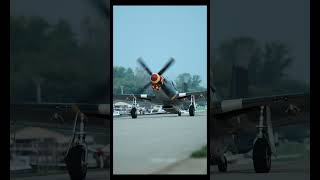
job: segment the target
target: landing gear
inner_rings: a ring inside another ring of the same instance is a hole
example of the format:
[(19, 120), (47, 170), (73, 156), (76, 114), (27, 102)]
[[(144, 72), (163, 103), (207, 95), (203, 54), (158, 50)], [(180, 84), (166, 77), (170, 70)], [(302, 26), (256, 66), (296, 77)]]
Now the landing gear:
[[(264, 106), (260, 106), (260, 114), (259, 125), (257, 126), (258, 130), (257, 138), (255, 139), (253, 149), (253, 153), (252, 155), (254, 167), (256, 173), (266, 173), (270, 172), (271, 166), (271, 154), (275, 152), (275, 148), (274, 139), (271, 121), (271, 113), (270, 109), (267, 105), (266, 108), (266, 112), (264, 112)], [(267, 126), (264, 125), (264, 118), (266, 114), (266, 122)]]
[(76, 145), (70, 149), (68, 154), (65, 160), (67, 165), (68, 172), (72, 180), (84, 180), (86, 176), (87, 171), (86, 152), (86, 147), (82, 145)]
[(137, 118), (137, 110), (136, 105), (137, 105), (136, 101), (136, 97), (133, 97), (133, 107), (130, 112), (131, 116), (133, 119)]
[(132, 115), (130, 116), (134, 119), (137, 118), (137, 111), (136, 107), (133, 107), (131, 110), (130, 114)]
[(192, 94), (191, 97), (191, 103), (189, 107), (189, 114), (190, 116), (194, 116), (195, 114), (195, 98)]
[(195, 114), (195, 109), (194, 105), (190, 105), (189, 110), (189, 114), (190, 116), (194, 116)]
[(227, 165), (228, 165), (226, 157), (224, 155), (219, 159), (218, 164), (218, 168), (219, 172), (227, 172)]
[(270, 171), (271, 167), (271, 150), (269, 145), (266, 139), (264, 138), (260, 138), (256, 140), (256, 141), (253, 148), (253, 158), (254, 168), (256, 173), (267, 173)]
[[(72, 180), (84, 180), (86, 176), (87, 172), (87, 146), (85, 140), (86, 134), (84, 131), (84, 116), (81, 112), (77, 112), (73, 129), (73, 136), (70, 144), (65, 158), (65, 162), (67, 166), (68, 172)], [(74, 131), (76, 130), (78, 116), (80, 113), (80, 118), (81, 122), (80, 123), (79, 132)]]
[(181, 111), (179, 111), (178, 114), (178, 116), (181, 116)]

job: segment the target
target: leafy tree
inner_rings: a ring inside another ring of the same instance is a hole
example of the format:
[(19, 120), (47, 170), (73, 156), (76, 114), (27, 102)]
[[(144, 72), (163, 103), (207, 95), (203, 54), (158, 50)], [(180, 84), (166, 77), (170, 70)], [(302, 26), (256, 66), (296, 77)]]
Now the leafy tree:
[(232, 66), (235, 64), (248, 68), (249, 86), (249, 96), (260, 96), (294, 92), (303, 92), (308, 91), (308, 85), (301, 82), (289, 79), (286, 75), (286, 70), (289, 68), (293, 61), (288, 46), (280, 42), (261, 43), (250, 37), (240, 37), (227, 40), (222, 42), (220, 46), (216, 49), (211, 61), (211, 80), (218, 89), (222, 98), (226, 99), (230, 98), (229, 92), (231, 87), (230, 85), (232, 81), (231, 74), (232, 76)]
[(240, 37), (238, 38), (232, 38), (234, 39), (224, 41), (219, 47), (217, 51), (217, 61), (222, 61), (228, 63), (232, 65), (236, 65), (244, 67), (248, 69), (249, 81), (250, 84), (255, 84), (257, 80), (256, 78), (258, 73), (258, 70), (261, 65), (262, 57), (262, 49), (260, 43), (258, 43), (255, 39), (248, 37)]
[[(142, 93), (138, 91), (142, 88), (142, 87), (148, 83), (150, 83), (150, 77), (145, 71), (145, 70), (140, 67), (135, 68), (135, 72), (134, 74), (131, 68), (127, 69), (123, 67), (119, 67), (115, 66), (117, 67), (113, 67), (113, 93), (116, 94), (121, 94), (121, 88), (123, 88), (125, 94), (138, 93)], [(201, 80), (199, 75), (194, 75), (192, 76), (188, 73), (183, 73), (178, 76), (176, 80), (177, 85), (177, 89), (182, 92), (185, 92), (185, 83), (184, 85), (185, 81), (189, 90), (190, 91), (199, 91), (207, 89), (205, 88), (200, 86)], [(152, 94), (151, 87), (151, 85), (144, 93)]]
[[(36, 83), (39, 79), (44, 79), (41, 85), (43, 97), (43, 101), (66, 102), (79, 102), (83, 101), (92, 102), (96, 99), (100, 99), (99, 103), (106, 103), (106, 98), (100, 95), (106, 96), (108, 89), (107, 84), (109, 68), (107, 59), (106, 46), (105, 40), (93, 41), (90, 42), (84, 41), (80, 43), (67, 21), (61, 20), (55, 24), (50, 24), (45, 20), (40, 17), (34, 17), (12, 16), (10, 19), (10, 93), (12, 102), (35, 101)], [(92, 33), (97, 36), (101, 35), (106, 28), (103, 29)], [(105, 36), (108, 34), (104, 31)]]
[(206, 89), (206, 88), (200, 86), (201, 80), (200, 76), (198, 75), (193, 75), (192, 77), (190, 73), (184, 73), (179, 75), (178, 75), (175, 81), (178, 91), (182, 92), (191, 91), (191, 92), (196, 91), (202, 91)]
[(269, 85), (269, 86), (273, 83), (278, 82), (285, 76), (285, 72), (284, 71), (291, 65), (293, 61), (292, 57), (290, 57), (288, 48), (285, 44), (276, 42), (270, 42), (272, 43), (267, 43), (265, 46), (265, 50), (263, 56), (263, 63), (262, 68), (260, 71), (260, 81), (262, 85)]

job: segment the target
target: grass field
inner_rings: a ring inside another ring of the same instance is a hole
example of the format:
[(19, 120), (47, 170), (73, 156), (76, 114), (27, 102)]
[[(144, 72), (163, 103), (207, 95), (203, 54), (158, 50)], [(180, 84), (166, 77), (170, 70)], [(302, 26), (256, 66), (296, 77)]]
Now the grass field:
[(196, 158), (202, 158), (207, 157), (207, 145), (204, 146), (200, 149), (196, 151), (194, 151), (191, 155), (191, 157)]

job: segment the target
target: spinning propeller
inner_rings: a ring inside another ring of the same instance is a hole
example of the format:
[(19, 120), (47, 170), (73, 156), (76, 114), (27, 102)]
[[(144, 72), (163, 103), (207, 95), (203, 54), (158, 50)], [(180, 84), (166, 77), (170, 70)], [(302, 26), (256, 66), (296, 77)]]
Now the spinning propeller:
[(169, 60), (162, 68), (158, 73), (152, 73), (152, 71), (150, 69), (142, 59), (143, 58), (138, 58), (138, 62), (141, 66), (150, 76), (150, 81), (152, 82), (149, 82), (140, 89), (139, 93), (140, 93), (146, 90), (149, 86), (150, 85), (159, 85), (160, 87), (161, 79), (163, 78), (162, 75), (167, 71), (170, 66), (172, 66), (175, 60), (172, 58), (169, 59)]

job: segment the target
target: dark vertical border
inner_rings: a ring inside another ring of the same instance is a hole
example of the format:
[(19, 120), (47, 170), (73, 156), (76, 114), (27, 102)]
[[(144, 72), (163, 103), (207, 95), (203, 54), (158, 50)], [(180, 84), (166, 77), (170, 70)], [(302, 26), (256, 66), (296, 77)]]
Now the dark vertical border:
[[(109, 87), (110, 87), (110, 98), (111, 96), (110, 102), (110, 113), (114, 114), (113, 113), (113, 107), (111, 107), (112, 104), (113, 106), (113, 5), (112, 0), (110, 0), (110, 60), (110, 82), (111, 83)], [(109, 168), (110, 180), (113, 174), (113, 115), (110, 114), (110, 170)]]
[[(205, 175), (146, 175), (114, 175), (113, 172), (113, 115), (111, 118), (111, 128), (110, 132), (111, 134), (111, 138), (110, 143), (111, 141), (110, 151), (111, 155), (110, 160), (110, 179), (132, 178), (133, 177), (150, 179), (149, 178), (155, 179), (153, 178), (161, 178), (165, 177), (166, 179), (174, 178), (172, 179), (179, 178), (183, 178), (210, 179), (210, 164), (209, 159), (210, 153), (209, 137), (210, 133), (209, 129), (210, 111), (210, 93), (209, 89), (210, 85), (210, 4), (209, 6), (210, 0), (183, 0), (185, 1), (179, 0), (151, 0), (153, 1), (147, 0), (110, 0), (110, 10), (111, 15), (110, 22), (111, 23), (110, 27), (111, 51), (110, 55), (111, 59), (110, 63), (111, 73), (111, 94), (110, 94), (112, 105), (113, 103), (113, 7), (117, 5), (176, 5), (201, 5), (206, 6), (207, 16), (207, 174)], [(111, 103), (110, 106), (111, 109)]]
[[(3, 140), (2, 145), (4, 146), (1, 150), (1, 154), (5, 156), (6, 162), (1, 163), (1, 170), (3, 178), (4, 179), (11, 179), (10, 176), (10, 158), (9, 154), (11, 153), (10, 150), (10, 138), (9, 138), (7, 138), (8, 134), (10, 136), (10, 106), (8, 106), (8, 104), (3, 103), (1, 107), (4, 121), (2, 126), (8, 125), (7, 126), (2, 128), (2, 133), (3, 137), (6, 137), (7, 139)], [(6, 82), (5, 84), (6, 80), (9, 86), (10, 86), (10, 77), (8, 79), (7, 76), (8, 75), (10, 76), (10, 40), (10, 25), (8, 30), (7, 27), (2, 29), (3, 31), (1, 32), (7, 31), (9, 32), (9, 36), (2, 32), (3, 38), (3, 45), (2, 54), (6, 53), (8, 53), (2, 56), (5, 56), (2, 62), (1, 61), (3, 69), (1, 73), (6, 74), (0, 77), (2, 77), (2, 85), (6, 87)], [(2, 7), (1, 15), (4, 17), (9, 14), (9, 18), (7, 19), (3, 18), (3, 22), (2, 24), (4, 27), (5, 23), (11, 24), (10, 23), (10, 15), (11, 17), (10, 10), (10, 1), (4, 1)], [(9, 87), (7, 91), (9, 91), (9, 94), (7, 98), (8, 98), (9, 104), (11, 104), (11, 100), (10, 96), (11, 92)], [(5, 102), (4, 98), (5, 94), (2, 93), (3, 99)], [(5, 43), (9, 41), (9, 46)], [(2, 92), (6, 91), (6, 89), (2, 89)], [(8, 178), (4, 177), (7, 175)], [(7, 20), (9, 22), (4, 22)]]
[[(310, 45), (310, 79), (309, 83), (310, 89), (310, 97), (314, 97), (310, 99), (310, 121), (309, 123), (310, 133), (310, 177), (312, 180), (311, 172), (313, 171), (317, 171), (317, 169), (316, 168), (312, 168), (312, 163), (316, 167), (318, 163), (316, 159), (320, 158), (318, 157), (314, 157), (319, 154), (317, 153), (313, 153), (319, 151), (319, 149), (316, 150), (315, 147), (317, 147), (315, 142), (316, 140), (316, 128), (319, 124), (320, 123), (316, 123), (318, 119), (314, 116), (313, 112), (317, 112), (317, 109), (318, 103), (316, 99), (319, 93), (313, 93), (315, 92), (319, 92), (319, 88), (317, 91), (316, 88), (317, 86), (313, 85), (314, 80), (316, 75), (318, 64), (319, 66), (319, 61), (317, 61), (316, 53), (314, 53), (315, 51), (315, 46), (316, 42), (314, 38), (318, 35), (314, 32), (316, 32), (315, 27), (316, 29), (315, 23), (315, 19), (316, 15), (315, 4), (316, 1), (310, 0), (309, 6), (310, 14)], [(311, 157), (314, 156), (313, 158)]]
[(210, 113), (210, 107), (211, 103), (210, 94), (210, 66), (211, 68), (210, 63), (210, 33), (210, 0), (209, 0), (207, 6), (207, 174), (209, 177), (210, 180), (210, 161), (211, 157), (210, 152), (210, 118), (211, 120)]

